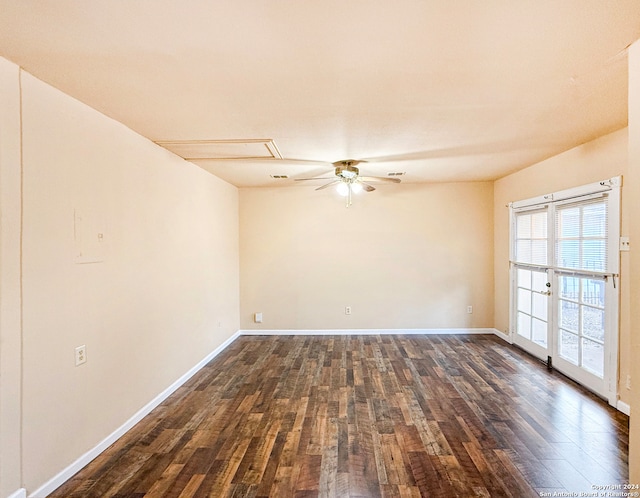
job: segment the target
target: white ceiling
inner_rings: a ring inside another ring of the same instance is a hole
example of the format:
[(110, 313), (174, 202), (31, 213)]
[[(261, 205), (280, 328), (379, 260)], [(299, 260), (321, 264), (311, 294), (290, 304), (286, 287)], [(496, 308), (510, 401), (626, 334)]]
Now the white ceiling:
[(366, 176), (405, 171), (404, 182), (492, 180), (627, 125), (627, 47), (640, 37), (640, 0), (359, 0), (101, 0), (0, 0), (0, 54), (38, 77), (121, 122), (154, 141), (273, 140), (284, 159), (230, 160), (192, 160), (199, 165), (238, 186), (293, 185), (293, 180), (272, 180), (270, 174), (299, 178), (331, 171), (331, 162), (349, 158), (370, 160), (359, 167)]

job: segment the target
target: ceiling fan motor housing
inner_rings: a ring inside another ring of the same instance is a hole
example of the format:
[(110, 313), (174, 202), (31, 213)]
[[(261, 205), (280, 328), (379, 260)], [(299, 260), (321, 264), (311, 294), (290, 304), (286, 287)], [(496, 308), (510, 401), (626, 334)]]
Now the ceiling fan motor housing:
[(355, 165), (359, 161), (343, 161), (336, 163), (334, 163), (336, 167), (335, 171), (335, 175), (344, 179), (348, 180), (357, 178), (359, 174), (359, 169)]

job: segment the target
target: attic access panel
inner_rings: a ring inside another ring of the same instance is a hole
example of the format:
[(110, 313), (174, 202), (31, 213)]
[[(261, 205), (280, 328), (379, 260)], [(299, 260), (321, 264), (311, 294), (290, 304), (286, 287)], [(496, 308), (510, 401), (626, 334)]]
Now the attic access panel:
[(186, 160), (236, 160), (259, 159), (283, 159), (273, 139), (230, 139), (228, 140), (200, 140), (178, 141), (157, 141), (156, 143), (181, 157)]

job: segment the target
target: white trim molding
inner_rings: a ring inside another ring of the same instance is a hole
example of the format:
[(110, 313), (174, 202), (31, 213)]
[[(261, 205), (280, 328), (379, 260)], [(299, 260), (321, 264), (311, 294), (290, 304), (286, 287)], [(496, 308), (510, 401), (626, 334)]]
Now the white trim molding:
[[(116, 441), (172, 394), (215, 357), (225, 349), (240, 336), (240, 332), (236, 332), (183, 375), (149, 402), (117, 429), (59, 473), (29, 495), (29, 498), (44, 498), (54, 491)], [(26, 494), (17, 494), (8, 498), (26, 498)]]
[(497, 329), (493, 329), (493, 333), (497, 336), (502, 339), (506, 342), (510, 344), (513, 344), (513, 340), (511, 336), (507, 331), (503, 332)]
[(248, 329), (239, 331), (240, 335), (277, 335), (281, 336), (292, 335), (426, 335), (465, 334), (494, 334), (500, 336), (500, 332), (493, 328), (443, 328), (441, 329), (317, 329), (301, 329), (296, 329), (290, 330), (284, 329), (274, 330)]
[(631, 409), (630, 405), (620, 400), (618, 400), (616, 404), (616, 406), (617, 410), (628, 416), (630, 416)]
[(8, 495), (8, 497), (6, 498), (27, 498), (26, 490), (25, 488), (21, 488)]

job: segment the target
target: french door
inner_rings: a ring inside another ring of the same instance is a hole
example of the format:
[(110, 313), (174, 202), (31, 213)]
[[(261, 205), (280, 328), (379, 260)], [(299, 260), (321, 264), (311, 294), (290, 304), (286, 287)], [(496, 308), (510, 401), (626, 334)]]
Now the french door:
[(604, 182), (511, 204), (511, 336), (514, 343), (541, 359), (550, 362), (552, 366), (615, 404), (617, 400), (618, 294), (617, 285), (619, 254), (619, 178)]

